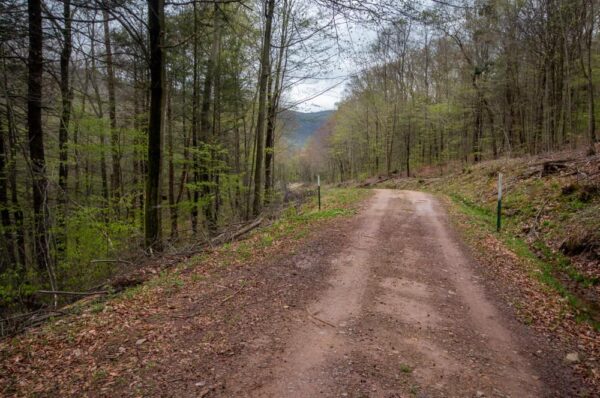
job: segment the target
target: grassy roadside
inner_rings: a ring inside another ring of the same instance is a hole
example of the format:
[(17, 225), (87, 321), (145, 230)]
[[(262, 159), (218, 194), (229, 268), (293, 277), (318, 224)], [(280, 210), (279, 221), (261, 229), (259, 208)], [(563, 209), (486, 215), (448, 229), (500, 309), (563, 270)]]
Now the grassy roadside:
[(492, 283), (500, 287), (499, 292), (503, 298), (513, 309), (517, 317), (521, 322), (534, 328), (554, 345), (566, 356), (567, 353), (577, 353), (579, 359), (573, 363), (568, 362), (582, 379), (580, 396), (594, 396), (589, 392), (596, 390), (600, 384), (600, 377), (596, 360), (600, 354), (600, 326), (587, 304), (571, 292), (562, 280), (556, 276), (561, 258), (551, 259), (542, 258), (530, 248), (530, 244), (507, 229), (498, 234), (495, 229), (495, 214), (464, 200), (461, 197), (446, 195), (437, 191), (436, 195), (445, 203), (453, 223), (468, 245), (478, 262), (483, 268), (483, 273), (489, 276)]
[(538, 280), (549, 289), (557, 293), (566, 300), (574, 314), (577, 321), (584, 321), (593, 326), (596, 331), (600, 331), (600, 322), (594, 319), (595, 309), (588, 303), (584, 301), (571, 292), (566, 284), (556, 275), (560, 272), (567, 273), (572, 280), (583, 283), (587, 286), (593, 285), (596, 281), (585, 277), (570, 265), (570, 261), (563, 255), (559, 253), (552, 253), (548, 247), (541, 242), (533, 242), (534, 247), (539, 249), (538, 253), (542, 253), (542, 257), (531, 249), (527, 242), (513, 232), (514, 228), (509, 227), (504, 229), (498, 234), (495, 229), (496, 214), (471, 202), (457, 195), (449, 195), (453, 208), (452, 214), (459, 212), (469, 220), (461, 223), (463, 233), (467, 235), (471, 244), (484, 253), (488, 248), (480, 243), (486, 240), (481, 237), (493, 236), (498, 240), (509, 250), (518, 256), (528, 275)]
[[(543, 166), (539, 159), (504, 159), (482, 163), (465, 169), (461, 172), (441, 177), (417, 179), (399, 179), (386, 182), (384, 186), (396, 188), (422, 190), (449, 197), (458, 209), (472, 220), (470, 228), (476, 227), (493, 234), (506, 247), (528, 263), (529, 273), (550, 289), (556, 292), (567, 301), (578, 320), (589, 322), (596, 328), (600, 328), (600, 276), (599, 259), (595, 257), (600, 243), (600, 199), (598, 181), (578, 177), (583, 166), (576, 164), (572, 167), (576, 173), (567, 168), (565, 172), (542, 175)], [(505, 193), (503, 203), (503, 228), (500, 234), (495, 233), (496, 215), (496, 188), (498, 171), (505, 175)], [(594, 163), (590, 167), (593, 174)]]

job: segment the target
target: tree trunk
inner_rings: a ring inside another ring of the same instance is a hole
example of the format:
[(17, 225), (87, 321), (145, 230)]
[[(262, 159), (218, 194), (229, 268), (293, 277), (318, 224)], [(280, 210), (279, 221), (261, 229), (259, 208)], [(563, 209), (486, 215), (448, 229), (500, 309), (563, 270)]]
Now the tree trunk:
[(206, 63), (206, 69), (204, 83), (202, 104), (200, 114), (200, 133), (202, 144), (202, 150), (207, 152), (208, 162), (200, 166), (200, 182), (202, 185), (202, 194), (203, 198), (206, 202), (204, 209), (205, 218), (209, 230), (213, 232), (216, 228), (216, 219), (214, 209), (215, 196), (210, 186), (212, 170), (213, 156), (213, 151), (211, 147), (213, 139), (212, 128), (210, 118), (211, 101), (213, 97), (213, 89), (216, 70), (215, 65), (218, 54), (219, 44), (219, 10), (215, 2), (214, 13), (214, 25), (213, 38), (210, 55)]
[(7, 257), (2, 256), (0, 259), (0, 274), (15, 266), (16, 262), (16, 257), (14, 247), (14, 242), (11, 223), (8, 199), (8, 181), (6, 156), (7, 152), (5, 146), (5, 135), (4, 124), (2, 120), (0, 120), (0, 220), (2, 227), (2, 235), (4, 239), (3, 247), (0, 247)]
[(71, 21), (70, 0), (64, 0), (63, 9), (64, 26), (62, 34), (63, 36), (63, 46), (60, 57), (60, 86), (62, 105), (62, 112), (59, 127), (59, 189), (60, 191), (58, 195), (59, 201), (57, 221), (58, 221), (57, 244), (57, 248), (59, 252), (64, 252), (67, 244), (66, 223), (67, 190), (68, 176), (68, 134), (71, 112), (71, 93), (69, 77), (69, 66), (72, 46), (71, 41)]
[[(92, 35), (90, 43), (91, 61), (91, 81), (97, 105), (96, 115), (99, 119), (103, 120), (103, 107), (96, 74), (97, 74), (95, 51), (95, 31), (92, 25)], [(108, 182), (105, 149), (105, 138), (103, 132), (100, 135), (100, 165), (101, 173), (102, 195), (104, 201), (103, 206), (106, 207), (109, 201)], [(104, 216), (106, 223), (108, 220), (108, 214), (104, 211)]]
[[(10, 184), (10, 201), (13, 211), (14, 227), (14, 231), (16, 238), (16, 259), (18, 263), (24, 266), (26, 262), (25, 233), (23, 219), (23, 212), (18, 201), (16, 160), (17, 150), (17, 136), (16, 127), (12, 105), (9, 93), (8, 78), (6, 64), (6, 58), (2, 56), (3, 64), (3, 78), (5, 98), (6, 115), (8, 138), (8, 146), (7, 150), (8, 158), (8, 163), (6, 166), (7, 176), (7, 180)], [(19, 268), (20, 271), (25, 268)]]
[(109, 26), (109, 17), (107, 9), (103, 9), (103, 14), (104, 40), (106, 56), (107, 84), (108, 94), (110, 129), (112, 164), (111, 187), (111, 194), (117, 206), (119, 199), (122, 195), (121, 188), (120, 146), (119, 133), (117, 128), (116, 111), (115, 86), (115, 80), (111, 42)]
[(258, 216), (261, 212), (263, 201), (262, 185), (264, 154), (264, 137), (266, 113), (267, 91), (267, 86), (270, 70), (270, 54), (272, 30), (272, 23), (275, 5), (275, 0), (266, 0), (265, 6), (265, 27), (262, 47), (259, 86), (258, 110), (256, 132), (256, 155), (254, 179), (254, 190), (253, 215)]
[(588, 24), (585, 36), (586, 56), (585, 65), (584, 67), (582, 59), (582, 68), (587, 81), (588, 107), (588, 127), (589, 149), (590, 154), (595, 154), (595, 147), (594, 145), (598, 139), (596, 135), (595, 124), (596, 126), (595, 115), (594, 92), (592, 62), (592, 47), (594, 28), (595, 17), (594, 10), (594, 0), (587, 0), (588, 5), (586, 18), (587, 20), (585, 24)]
[(160, 192), (162, 123), (164, 107), (163, 89), (164, 85), (164, 59), (163, 46), (164, 24), (164, 0), (148, 0), (148, 25), (150, 56), (150, 114), (148, 128), (148, 162), (145, 209), (145, 241), (146, 247), (158, 250), (162, 249), (161, 243)]
[(194, 235), (197, 231), (198, 204), (199, 198), (199, 187), (196, 185), (200, 182), (199, 167), (200, 168), (198, 150), (198, 110), (199, 106), (198, 85), (198, 29), (197, 6), (195, 1), (193, 7), (194, 28), (193, 47), (193, 76), (192, 99), (192, 118), (191, 122), (192, 136), (193, 182), (193, 201), (190, 215), (191, 217), (191, 228)]
[(169, 83), (166, 95), (167, 95), (167, 131), (168, 161), (168, 196), (171, 226), (170, 236), (172, 240), (176, 240), (178, 231), (177, 218), (177, 209), (175, 201), (174, 184), (174, 172), (173, 149), (172, 103), (171, 105), (172, 97), (172, 85)]
[(287, 67), (287, 59), (286, 55), (288, 50), (288, 29), (291, 11), (289, 2), (286, 0), (283, 5), (283, 11), (279, 44), (279, 51), (275, 71), (275, 75), (269, 81), (269, 85), (268, 89), (269, 95), (269, 104), (266, 137), (265, 166), (265, 201), (270, 201), (273, 194), (274, 174), (274, 157), (275, 133), (277, 117), (277, 113), (279, 106), (279, 101), (281, 93), (281, 88)]
[(55, 276), (50, 262), (47, 208), (48, 193), (42, 124), (42, 96), (43, 50), (42, 9), (41, 0), (28, 0), (29, 38), (28, 71), (28, 92), (27, 103), (29, 150), (30, 154), (32, 178), (34, 225), (34, 255), (37, 266), (40, 271), (47, 271), (51, 285), (55, 288)]

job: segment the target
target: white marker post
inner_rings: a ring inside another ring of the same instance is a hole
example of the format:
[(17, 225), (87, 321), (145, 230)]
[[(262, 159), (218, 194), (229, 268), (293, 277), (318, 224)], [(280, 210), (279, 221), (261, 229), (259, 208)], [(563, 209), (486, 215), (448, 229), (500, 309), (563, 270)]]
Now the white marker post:
[(321, 192), (320, 175), (317, 175), (318, 194), (318, 208), (320, 212), (321, 210)]
[(497, 211), (497, 232), (500, 232), (501, 228), (501, 220), (502, 200), (502, 177), (503, 177), (502, 173), (498, 173), (498, 190)]

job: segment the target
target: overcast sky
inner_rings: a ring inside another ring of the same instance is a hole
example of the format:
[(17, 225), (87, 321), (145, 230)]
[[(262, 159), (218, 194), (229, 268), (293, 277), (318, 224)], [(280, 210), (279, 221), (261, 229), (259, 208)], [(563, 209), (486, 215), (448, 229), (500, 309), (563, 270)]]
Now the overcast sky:
[(293, 104), (300, 103), (293, 109), (304, 112), (315, 112), (325, 110), (331, 110), (336, 108), (336, 103), (342, 99), (346, 81), (352, 75), (359, 71), (361, 67), (357, 61), (376, 37), (376, 33), (368, 27), (345, 21), (337, 25), (337, 32), (340, 39), (339, 43), (341, 48), (336, 45), (332, 46), (328, 70), (320, 73), (313, 79), (307, 79), (293, 86), (288, 93), (289, 102)]

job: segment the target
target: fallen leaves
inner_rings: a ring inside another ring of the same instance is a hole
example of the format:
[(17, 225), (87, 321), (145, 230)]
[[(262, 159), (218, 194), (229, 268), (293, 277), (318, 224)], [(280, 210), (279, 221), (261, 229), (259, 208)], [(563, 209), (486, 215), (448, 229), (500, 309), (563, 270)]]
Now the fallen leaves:
[(541, 334), (571, 350), (565, 357), (565, 361), (570, 364), (592, 391), (600, 390), (600, 373), (598, 369), (600, 356), (600, 334), (588, 322), (579, 322), (573, 309), (559, 293), (540, 282), (533, 274), (540, 270), (525, 258), (520, 257), (505, 246), (496, 236), (485, 229), (477, 227), (470, 223), (469, 217), (450, 206), (455, 220), (462, 231), (465, 239), (476, 249), (473, 253), (480, 264), (484, 266), (484, 272), (492, 272), (494, 281), (499, 281), (505, 300), (511, 303), (519, 319), (534, 328)]
[(139, 285), (106, 302), (102, 310), (95, 312), (85, 307), (79, 316), (72, 315), (25, 333), (12, 339), (0, 341), (0, 395), (23, 396), (39, 395), (50, 396), (80, 396), (97, 394), (107, 396), (140, 396), (173, 394), (173, 383), (189, 384), (206, 383), (197, 387), (196, 397), (206, 395), (222, 387), (213, 380), (219, 361), (233, 361), (248, 333), (273, 322), (269, 317), (282, 306), (275, 298), (285, 297), (285, 303), (295, 302), (288, 297), (301, 291), (301, 286), (289, 284), (289, 275), (271, 262), (278, 257), (288, 257), (306, 241), (295, 236), (300, 231), (308, 231), (316, 225), (326, 225), (328, 219), (298, 219), (297, 225), (276, 224), (268, 233), (270, 239), (263, 239), (263, 232), (251, 234), (247, 239), (211, 249), (205, 255), (188, 258), (177, 266), (159, 274), (143, 285)]

